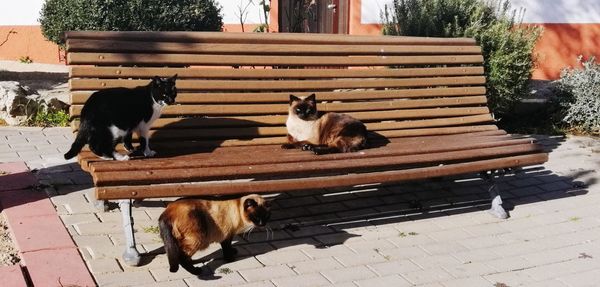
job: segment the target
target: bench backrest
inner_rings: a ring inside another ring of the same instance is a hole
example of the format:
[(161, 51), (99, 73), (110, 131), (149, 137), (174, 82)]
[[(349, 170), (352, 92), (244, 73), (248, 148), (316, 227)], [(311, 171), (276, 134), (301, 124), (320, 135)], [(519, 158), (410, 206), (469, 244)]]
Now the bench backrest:
[[(224, 145), (278, 144), (284, 142), (289, 93), (301, 96), (316, 92), (320, 110), (347, 113), (365, 122), (369, 129), (387, 137), (452, 134), (496, 129), (486, 103), (481, 50), (471, 38), (433, 38), (312, 34), (283, 34), (199, 32), (68, 32), (66, 36), (71, 90), (71, 116), (77, 118), (86, 100), (94, 90), (111, 87), (131, 87), (148, 84), (150, 78), (156, 75), (166, 77), (178, 74), (178, 92), (177, 105), (166, 107), (161, 118), (155, 122), (153, 129), (153, 144), (168, 141), (170, 146), (190, 147)], [(77, 129), (78, 121), (73, 121), (73, 129)]]

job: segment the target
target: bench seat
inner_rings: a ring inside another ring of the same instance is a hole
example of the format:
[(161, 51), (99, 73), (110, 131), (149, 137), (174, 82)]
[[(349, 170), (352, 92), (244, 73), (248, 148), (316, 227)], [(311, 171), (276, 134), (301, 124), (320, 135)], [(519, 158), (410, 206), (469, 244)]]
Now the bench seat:
[(500, 130), (453, 135), (395, 138), (385, 145), (353, 153), (316, 156), (311, 153), (297, 150), (284, 150), (275, 145), (224, 147), (219, 147), (211, 151), (169, 156), (167, 149), (162, 156), (125, 162), (109, 161), (98, 161), (94, 155), (89, 153), (82, 155), (82, 160), (92, 174), (96, 189), (96, 196), (101, 199), (142, 198), (173, 196), (216, 195), (262, 192), (276, 192), (401, 181), (453, 175), (488, 170), (535, 164), (545, 161), (547, 156), (530, 138), (516, 139)]

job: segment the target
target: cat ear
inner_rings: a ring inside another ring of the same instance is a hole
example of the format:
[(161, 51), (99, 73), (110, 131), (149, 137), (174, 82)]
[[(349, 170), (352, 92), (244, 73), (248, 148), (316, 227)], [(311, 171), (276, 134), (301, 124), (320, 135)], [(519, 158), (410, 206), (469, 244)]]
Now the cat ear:
[(161, 81), (160, 77), (158, 76), (154, 76), (152, 79), (152, 84), (155, 86), (159, 85)]
[(244, 210), (245, 210), (251, 207), (256, 207), (258, 205), (256, 201), (253, 199), (249, 199), (251, 198), (244, 200)]
[(298, 101), (301, 99), (291, 94), (290, 95), (290, 104), (294, 102), (294, 101)]
[(172, 77), (170, 78), (174, 81), (177, 80), (178, 74), (176, 74)]
[(305, 97), (305, 101), (316, 102), (316, 94), (314, 93), (310, 95), (306, 98)]

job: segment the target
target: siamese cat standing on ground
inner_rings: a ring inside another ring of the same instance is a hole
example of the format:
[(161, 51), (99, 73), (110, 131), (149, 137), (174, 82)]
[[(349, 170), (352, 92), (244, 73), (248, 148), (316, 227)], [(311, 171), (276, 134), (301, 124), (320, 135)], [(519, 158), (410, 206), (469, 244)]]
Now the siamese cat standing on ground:
[(168, 259), (170, 267), (170, 272), (177, 272), (180, 265), (189, 272), (196, 275), (200, 275), (202, 271), (200, 267), (194, 267), (191, 257), (198, 251), (206, 249), (211, 243), (220, 242), (222, 249), (224, 260), (228, 262), (234, 261), (237, 250), (231, 246), (233, 237), (237, 234), (249, 233), (256, 227), (265, 227), (270, 217), (270, 202), (255, 193), (239, 198), (224, 200), (208, 200), (192, 198), (185, 198), (170, 203), (159, 218), (159, 227), (160, 233)]
[(297, 148), (301, 148), (304, 150), (309, 150), (317, 154), (354, 152), (367, 147), (367, 130), (364, 124), (360, 121), (348, 115), (330, 112), (324, 114), (320, 114), (317, 109), (316, 95), (312, 93), (309, 97), (300, 98), (290, 94), (290, 104), (286, 123), (288, 143), (281, 146), (286, 149)]
[[(64, 155), (65, 159), (74, 158), (81, 150), (85, 144), (89, 144), (90, 149), (95, 154), (105, 159), (128, 160), (130, 154), (142, 153), (145, 157), (153, 157), (156, 153), (149, 147), (149, 131), (152, 124), (160, 115), (163, 108), (174, 103), (177, 95), (176, 83), (177, 75), (172, 76), (174, 77), (163, 79), (155, 76), (148, 85), (131, 88), (108, 88), (93, 93), (84, 105), (82, 110), (79, 129), (76, 138), (69, 151)], [(132, 143), (132, 132), (139, 134), (140, 146), (135, 152)], [(121, 154), (114, 149), (119, 142), (123, 142), (129, 154), (125, 155)]]

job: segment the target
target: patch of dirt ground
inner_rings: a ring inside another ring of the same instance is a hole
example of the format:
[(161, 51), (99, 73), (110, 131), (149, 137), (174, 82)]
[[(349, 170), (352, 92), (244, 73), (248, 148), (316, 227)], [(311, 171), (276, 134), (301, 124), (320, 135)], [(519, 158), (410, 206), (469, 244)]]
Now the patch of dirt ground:
[(20, 259), (18, 255), (18, 250), (16, 249), (11, 237), (10, 232), (3, 213), (0, 213), (0, 266), (5, 266), (14, 265), (20, 262)]

